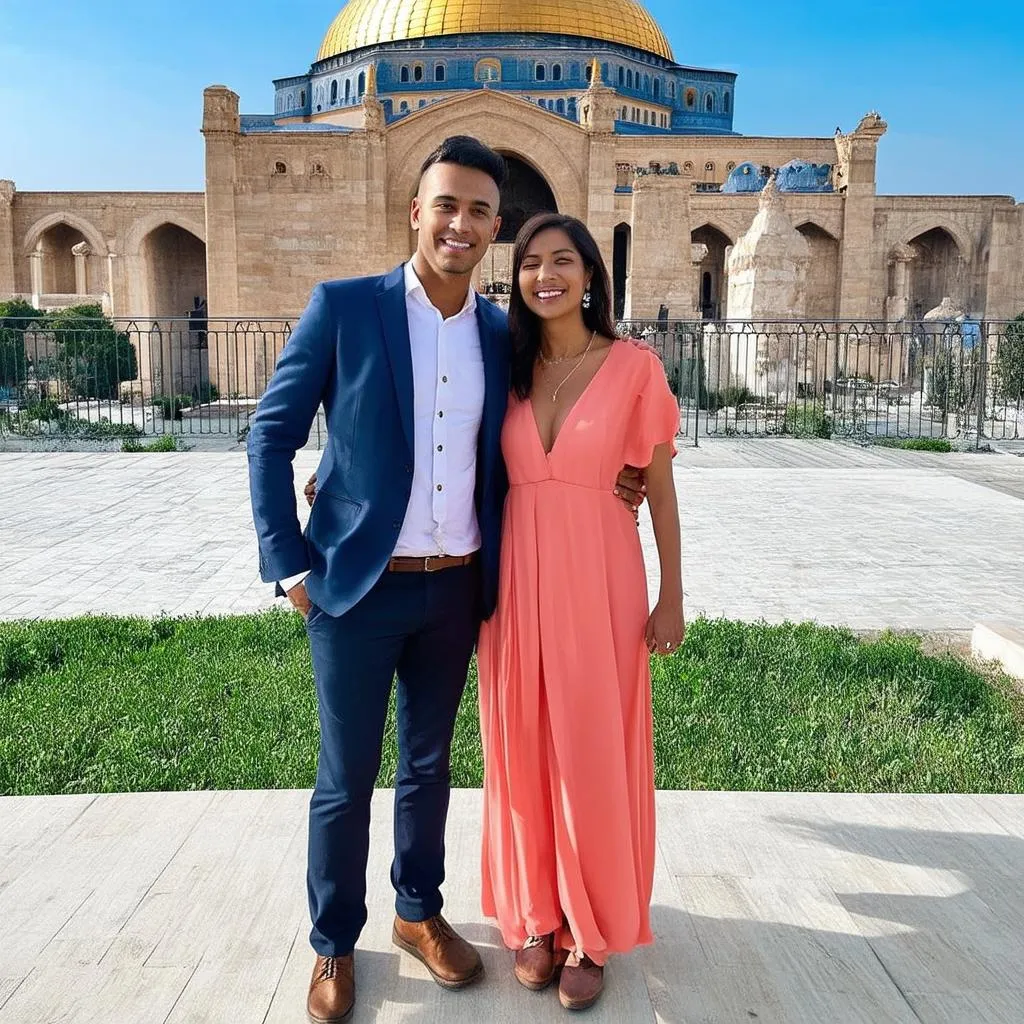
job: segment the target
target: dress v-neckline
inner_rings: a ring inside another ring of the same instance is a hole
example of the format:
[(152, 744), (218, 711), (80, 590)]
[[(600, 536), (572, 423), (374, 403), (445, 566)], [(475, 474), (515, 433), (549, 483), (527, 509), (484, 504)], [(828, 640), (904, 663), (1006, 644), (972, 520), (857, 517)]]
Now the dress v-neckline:
[(539, 447), (545, 458), (549, 459), (556, 449), (559, 440), (571, 420), (575, 415), (578, 408), (604, 370), (611, 358), (617, 345), (624, 343), (617, 340), (612, 343), (605, 358), (567, 412), (559, 428), (553, 437), (550, 449), (545, 449), (540, 427), (537, 418), (532, 396), (528, 396), (526, 400), (529, 406), (529, 413), (533, 426), (533, 430)]

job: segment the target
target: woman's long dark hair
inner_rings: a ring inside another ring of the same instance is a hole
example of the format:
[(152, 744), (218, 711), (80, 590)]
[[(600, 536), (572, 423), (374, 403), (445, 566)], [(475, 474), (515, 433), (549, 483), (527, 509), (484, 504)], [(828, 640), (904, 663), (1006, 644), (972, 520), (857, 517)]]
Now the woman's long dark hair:
[(519, 275), (528, 248), (536, 235), (545, 230), (555, 228), (565, 231), (592, 277), (589, 288), (591, 295), (590, 307), (581, 310), (585, 327), (604, 337), (614, 339), (616, 334), (612, 316), (611, 292), (607, 267), (595, 239), (584, 223), (573, 217), (555, 213), (541, 213), (529, 220), (519, 232), (514, 248), (510, 301), (508, 318), (512, 347), (511, 383), (513, 391), (522, 400), (531, 392), (535, 364), (541, 345), (541, 320), (526, 304), (519, 285)]

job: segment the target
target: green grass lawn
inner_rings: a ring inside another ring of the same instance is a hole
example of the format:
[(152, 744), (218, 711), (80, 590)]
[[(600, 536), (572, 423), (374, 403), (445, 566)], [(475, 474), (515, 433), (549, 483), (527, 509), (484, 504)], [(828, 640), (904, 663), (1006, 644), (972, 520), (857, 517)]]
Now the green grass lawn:
[[(887, 635), (868, 643), (845, 631), (805, 625), (773, 626), (697, 621), (677, 655), (654, 663), (654, 692), (657, 783), (660, 788), (898, 792), (1024, 792), (1024, 710), (1005, 681), (989, 679), (953, 657), (927, 657), (914, 638)], [(277, 610), (249, 617), (159, 620), (91, 618), (60, 622), (0, 623), (0, 793), (7, 795), (218, 788), (307, 788), (314, 782), (318, 730), (309, 656), (303, 625), (295, 613)], [(453, 784), (479, 787), (482, 773), (473, 676), (460, 713), (453, 759)], [(394, 773), (394, 738), (390, 726), (380, 784), (389, 785)]]

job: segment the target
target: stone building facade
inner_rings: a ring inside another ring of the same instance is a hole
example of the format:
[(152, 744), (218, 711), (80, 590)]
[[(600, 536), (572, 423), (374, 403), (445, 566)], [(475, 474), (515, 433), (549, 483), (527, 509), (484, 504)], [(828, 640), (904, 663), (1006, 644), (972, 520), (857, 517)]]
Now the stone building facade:
[(448, 134), (473, 134), (506, 155), (513, 175), (502, 204), (507, 228), (479, 271), (478, 288), (499, 295), (507, 284), (513, 230), (533, 211), (554, 208), (587, 221), (612, 267), (619, 318), (728, 318), (730, 250), (750, 228), (771, 173), (789, 218), (809, 247), (800, 316), (825, 319), (918, 320), (945, 297), (974, 317), (1008, 318), (1024, 310), (1024, 207), (1007, 196), (882, 196), (876, 190), (876, 159), (887, 125), (872, 113), (850, 131), (819, 138), (744, 137), (733, 132), (736, 75), (677, 64), (665, 36), (641, 5), (630, 0), (551, 0), (542, 11), (524, 0), (496, 0), (491, 4), (406, 0), (388, 5), (351, 0), (329, 29), (308, 73), (275, 81), (274, 114), (244, 115), (232, 90), (215, 85), (204, 92), (206, 187), (203, 193), (32, 193), (0, 182), (0, 298), (22, 295), (43, 308), (96, 300), (117, 317), (181, 317), (203, 299), (211, 317), (294, 317), (318, 280), (383, 271), (407, 258), (413, 246), (408, 210), (422, 159)]

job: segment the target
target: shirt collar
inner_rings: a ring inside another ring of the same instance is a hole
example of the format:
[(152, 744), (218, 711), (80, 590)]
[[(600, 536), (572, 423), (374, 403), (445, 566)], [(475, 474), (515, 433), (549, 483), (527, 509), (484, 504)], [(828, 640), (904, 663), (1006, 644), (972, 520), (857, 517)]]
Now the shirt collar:
[[(413, 298), (430, 309), (436, 311), (436, 308), (430, 300), (413, 266), (413, 260), (408, 260), (404, 267), (405, 294), (407, 298)], [(476, 309), (477, 301), (476, 291), (470, 286), (467, 295), (466, 300), (462, 308), (456, 316), (461, 316)]]

